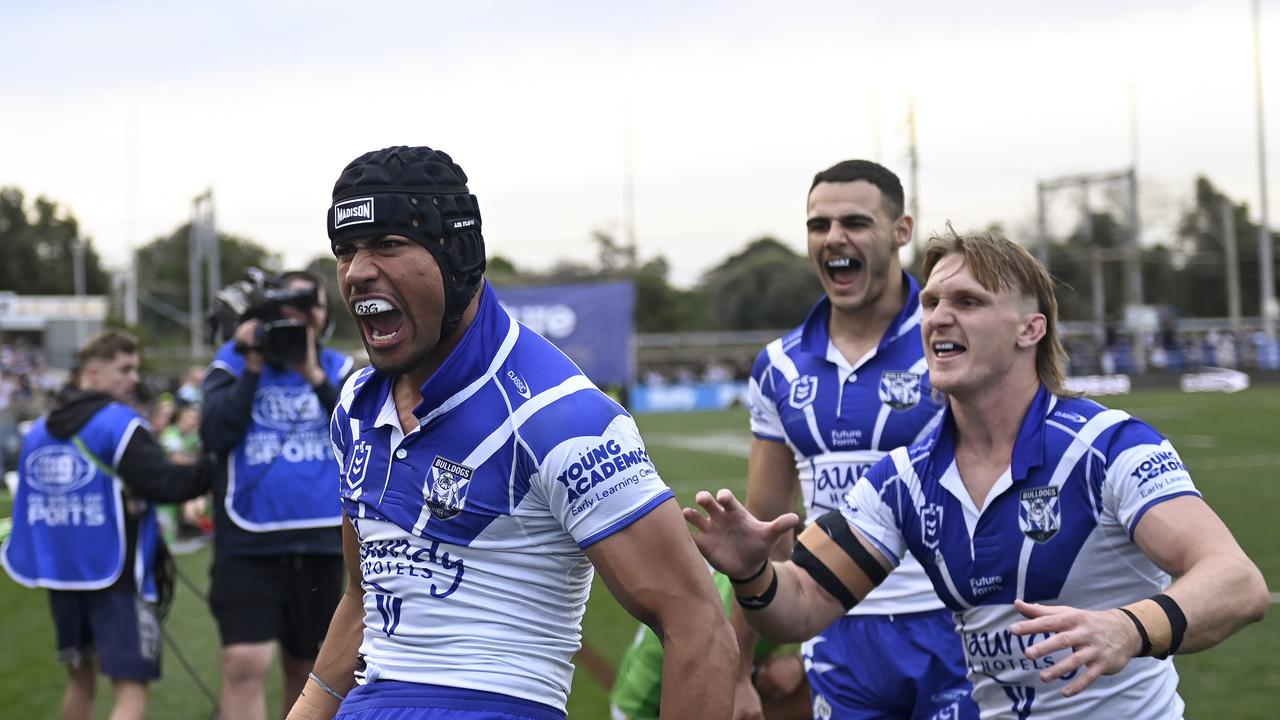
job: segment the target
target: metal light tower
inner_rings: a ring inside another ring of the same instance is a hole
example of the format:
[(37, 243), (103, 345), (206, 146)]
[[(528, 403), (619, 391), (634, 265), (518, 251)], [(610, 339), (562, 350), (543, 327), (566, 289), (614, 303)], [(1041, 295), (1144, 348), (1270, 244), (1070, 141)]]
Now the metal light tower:
[[(1082, 232), (1088, 237), (1092, 235), (1092, 218), (1088, 200), (1089, 189), (1095, 185), (1125, 183), (1128, 197), (1126, 212), (1129, 229), (1129, 239), (1125, 246), (1116, 253), (1097, 253), (1090, 258), (1094, 267), (1099, 269), (1103, 261), (1122, 258), (1125, 268), (1126, 304), (1132, 307), (1142, 305), (1144, 296), (1139, 238), (1140, 233), (1137, 198), (1138, 187), (1136, 169), (1132, 167), (1125, 170), (1107, 173), (1072, 175), (1037, 182), (1038, 252), (1042, 263), (1049, 269), (1049, 236), (1047, 224), (1047, 198), (1052, 192), (1068, 189), (1078, 189), (1081, 204)], [(1146, 350), (1142, 333), (1135, 331), (1132, 336), (1132, 357), (1138, 373), (1146, 370)], [(1096, 309), (1100, 297), (1095, 293), (1095, 322), (1099, 322)], [(1095, 288), (1101, 288), (1101, 277), (1096, 277)], [(1099, 335), (1104, 331), (1100, 326)]]
[(1261, 218), (1260, 222), (1259, 251), (1261, 294), (1261, 320), (1270, 355), (1276, 345), (1276, 310), (1273, 246), (1269, 225), (1264, 114), (1259, 11), (1259, 0), (1253, 0), (1252, 6), (1255, 76), (1256, 114)]
[(205, 354), (204, 337), (204, 311), (205, 291), (202, 281), (201, 264), (208, 262), (208, 292), (211, 297), (220, 287), (220, 261), (212, 192), (211, 188), (193, 199), (191, 221), (189, 227), (189, 299), (190, 303), (189, 322), (192, 360), (198, 359)]

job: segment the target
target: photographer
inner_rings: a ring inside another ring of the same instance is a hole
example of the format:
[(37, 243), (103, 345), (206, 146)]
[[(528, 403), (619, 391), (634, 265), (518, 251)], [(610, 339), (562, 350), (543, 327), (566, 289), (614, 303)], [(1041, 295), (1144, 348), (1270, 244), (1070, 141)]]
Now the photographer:
[(266, 718), (264, 686), (278, 640), (282, 645), (284, 670), (283, 705), (286, 710), (303, 687), (342, 590), (343, 575), (337, 466), (328, 442), (328, 421), (342, 382), (354, 366), (351, 357), (321, 346), (320, 339), (327, 323), (325, 291), (319, 279), (305, 272), (289, 272), (270, 282), (257, 277), (232, 338), (219, 349), (202, 385), (204, 406), (200, 437), (206, 450), (216, 454), (214, 555), (209, 598), (222, 643), (222, 708), (225, 718)]

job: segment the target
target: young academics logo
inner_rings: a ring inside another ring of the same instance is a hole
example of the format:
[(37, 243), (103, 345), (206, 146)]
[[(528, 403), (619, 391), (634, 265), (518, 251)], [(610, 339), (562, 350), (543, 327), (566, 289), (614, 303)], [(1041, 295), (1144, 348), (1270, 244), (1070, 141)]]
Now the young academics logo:
[(804, 375), (799, 378), (791, 385), (791, 389), (789, 401), (792, 407), (796, 409), (802, 409), (812, 404), (815, 400), (818, 383), (818, 377), (811, 375)]
[(1033, 488), (1020, 491), (1019, 526), (1024, 535), (1038, 543), (1046, 542), (1056, 535), (1061, 525), (1059, 497), (1059, 488), (1054, 486)]
[(334, 215), (334, 230), (347, 226), (362, 223), (374, 223), (374, 205), (372, 196), (347, 200), (335, 204), (333, 209)]
[(909, 372), (883, 372), (879, 388), (879, 397), (882, 403), (887, 405), (895, 411), (904, 411), (914, 407), (919, 403), (921, 395), (921, 382), (922, 374)]
[(449, 519), (459, 514), (464, 507), (474, 469), (462, 465), (437, 455), (431, 468), (432, 478), (430, 493), (426, 499), (426, 503), (433, 516), (442, 520)]

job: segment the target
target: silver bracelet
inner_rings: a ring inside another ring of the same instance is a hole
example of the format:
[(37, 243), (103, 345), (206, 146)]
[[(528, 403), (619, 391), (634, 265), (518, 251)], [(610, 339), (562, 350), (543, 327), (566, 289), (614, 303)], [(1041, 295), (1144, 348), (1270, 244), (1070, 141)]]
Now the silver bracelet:
[(314, 672), (309, 672), (309, 678), (317, 684), (324, 692), (341, 702), (344, 700), (344, 696), (337, 692), (317, 676)]

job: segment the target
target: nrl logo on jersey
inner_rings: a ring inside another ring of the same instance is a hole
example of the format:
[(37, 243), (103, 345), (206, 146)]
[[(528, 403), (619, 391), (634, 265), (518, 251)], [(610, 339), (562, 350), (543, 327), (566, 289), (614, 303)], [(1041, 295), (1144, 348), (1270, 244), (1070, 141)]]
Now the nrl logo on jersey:
[(791, 389), (789, 401), (792, 407), (796, 409), (802, 409), (812, 404), (816, 397), (816, 392), (818, 384), (818, 377), (811, 375), (804, 375), (799, 378), (791, 385)]
[(1056, 535), (1061, 525), (1059, 497), (1059, 488), (1052, 486), (1033, 488), (1020, 491), (1019, 526), (1024, 535), (1038, 543), (1046, 542)]
[(922, 373), (902, 372), (883, 372), (879, 386), (879, 397), (882, 403), (887, 405), (895, 411), (904, 411), (914, 407), (920, 402)]
[(372, 447), (368, 442), (360, 441), (355, 444), (352, 450), (351, 458), (344, 482), (350, 490), (350, 499), (357, 500), (362, 491), (361, 486), (368, 468), (371, 455)]
[(922, 508), (920, 516), (922, 543), (929, 549), (935, 550), (939, 547), (943, 515), (943, 506), (931, 503)]
[(462, 465), (437, 455), (431, 468), (432, 480), (430, 490), (426, 503), (433, 516), (442, 520), (449, 519), (459, 514), (464, 507), (474, 469)]

